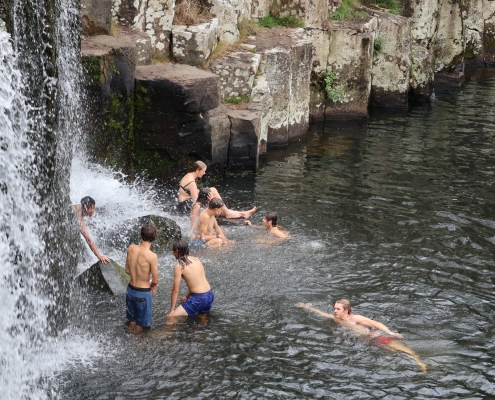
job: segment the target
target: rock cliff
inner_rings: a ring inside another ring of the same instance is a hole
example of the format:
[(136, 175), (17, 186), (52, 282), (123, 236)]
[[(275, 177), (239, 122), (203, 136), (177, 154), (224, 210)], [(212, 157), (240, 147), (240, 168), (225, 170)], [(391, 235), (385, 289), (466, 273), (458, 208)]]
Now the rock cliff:
[[(388, 10), (375, 5), (354, 5), (350, 11), (338, 0), (297, 1), (239, 0), (110, 0), (101, 1), (81, 0), (82, 25), (86, 36), (82, 46), (83, 58), (88, 66), (88, 86), (92, 88), (94, 112), (100, 125), (94, 142), (105, 151), (97, 157), (115, 160), (131, 169), (144, 165), (143, 160), (153, 160), (154, 175), (160, 176), (173, 166), (191, 158), (201, 158), (212, 163), (239, 169), (258, 169), (258, 159), (273, 146), (281, 145), (305, 135), (310, 121), (367, 117), (369, 107), (407, 107), (410, 99), (427, 100), (433, 95), (436, 83), (460, 84), (465, 67), (495, 66), (495, 0), (404, 0), (401, 10)], [(98, 43), (106, 49), (94, 52)], [(184, 24), (184, 9), (190, 11)], [(114, 39), (102, 38), (110, 32)], [(270, 24), (276, 29), (262, 28)], [(194, 96), (201, 92), (201, 101)], [(137, 65), (135, 75), (131, 66)]]

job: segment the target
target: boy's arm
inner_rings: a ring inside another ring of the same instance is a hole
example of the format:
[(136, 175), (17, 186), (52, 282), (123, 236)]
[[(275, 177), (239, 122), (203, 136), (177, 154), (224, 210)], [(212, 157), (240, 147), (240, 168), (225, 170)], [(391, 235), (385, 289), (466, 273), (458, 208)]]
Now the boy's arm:
[(158, 258), (156, 254), (153, 254), (153, 256), (151, 262), (151, 274), (152, 278), (150, 282), (150, 284), (151, 290), (153, 295), (156, 294), (156, 289), (159, 282), (158, 271)]
[(181, 273), (181, 269), (179, 264), (176, 264), (175, 268), (174, 269), (174, 281), (171, 294), (171, 304), (169, 312), (167, 315), (168, 316), (174, 311), (180, 287)]

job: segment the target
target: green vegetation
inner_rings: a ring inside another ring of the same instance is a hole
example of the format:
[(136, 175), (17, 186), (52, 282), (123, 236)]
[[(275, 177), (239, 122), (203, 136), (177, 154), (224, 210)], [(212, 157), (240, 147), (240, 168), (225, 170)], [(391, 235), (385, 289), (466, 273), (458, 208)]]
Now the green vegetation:
[(239, 34), (239, 43), (241, 43), (248, 36), (254, 36), (258, 34), (259, 28), (257, 21), (253, 20), (242, 19), (238, 24)]
[(231, 93), (229, 96), (224, 99), (224, 103), (227, 104), (234, 104), (236, 105), (248, 103), (252, 100), (250, 95), (244, 95), (240, 96), (236, 93)]
[(154, 51), (152, 55), (152, 64), (156, 64), (166, 62), (168, 61), (168, 56), (165, 52), (161, 51)]
[(374, 4), (378, 6), (386, 9), (392, 14), (396, 15), (399, 13), (400, 9), (400, 3), (396, 0), (369, 0), (370, 4)]
[(374, 41), (373, 48), (373, 56), (374, 58), (381, 54), (382, 53), (384, 40), (382, 37), (376, 37)]
[(325, 85), (325, 91), (328, 99), (336, 103), (347, 103), (349, 100), (349, 95), (345, 93), (343, 84), (337, 85), (336, 86), (336, 82), (338, 78), (338, 74), (329, 67), (327, 67), (326, 74), (324, 79)]
[(94, 83), (100, 83), (102, 76), (101, 71), (100, 60), (98, 57), (90, 56), (88, 57), (82, 57), (82, 65), (84, 73), (89, 82)]
[(356, 4), (356, 0), (343, 0), (336, 12), (331, 16), (331, 19), (341, 21), (350, 19), (354, 18), (358, 18), (367, 16), (366, 12), (362, 11), (356, 11), (354, 8)]
[(258, 20), (259, 26), (266, 28), (291, 27), (301, 27), (304, 25), (303, 22), (296, 17), (291, 15), (277, 18), (271, 14)]

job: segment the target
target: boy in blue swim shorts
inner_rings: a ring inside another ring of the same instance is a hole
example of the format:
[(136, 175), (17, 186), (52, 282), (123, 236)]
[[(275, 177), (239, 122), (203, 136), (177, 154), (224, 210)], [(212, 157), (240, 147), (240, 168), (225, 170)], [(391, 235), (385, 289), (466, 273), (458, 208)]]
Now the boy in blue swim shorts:
[[(214, 296), (206, 277), (203, 265), (199, 259), (189, 255), (189, 247), (186, 240), (174, 240), (172, 250), (175, 257), (178, 261), (174, 268), (174, 280), (171, 297), (171, 305), (170, 310), (166, 317), (189, 316), (193, 317), (200, 313), (204, 314), (209, 313), (214, 301)], [(178, 300), (179, 304), (175, 309), (180, 287), (181, 278), (184, 279), (189, 289), (187, 294)]]
[(140, 333), (151, 325), (152, 303), (152, 297), (156, 292), (156, 288), (158, 284), (158, 260), (157, 255), (150, 250), (151, 245), (156, 237), (156, 228), (152, 225), (144, 225), (141, 230), (141, 242), (139, 245), (131, 244), (127, 251), (127, 255), (125, 272), (130, 275), (130, 282), (127, 289), (126, 302), (126, 316), (129, 321), (129, 330), (133, 333)]

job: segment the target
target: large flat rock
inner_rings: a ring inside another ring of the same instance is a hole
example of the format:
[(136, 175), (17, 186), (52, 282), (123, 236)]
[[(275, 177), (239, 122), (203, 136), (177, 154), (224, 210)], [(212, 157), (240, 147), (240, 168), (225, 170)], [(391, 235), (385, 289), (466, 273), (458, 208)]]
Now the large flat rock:
[(120, 295), (126, 293), (127, 286), (130, 281), (130, 277), (125, 272), (125, 270), (113, 261), (105, 264), (99, 261), (81, 274), (75, 279), (79, 284), (106, 293), (116, 295)]
[(138, 148), (147, 151), (164, 150), (175, 163), (185, 159), (189, 156), (202, 159), (211, 160), (212, 156), (212, 149), (211, 128), (204, 112), (218, 107), (220, 103), (218, 79), (215, 74), (187, 65), (160, 64), (148, 66), (136, 67), (136, 139)]
[(136, 68), (135, 77), (142, 87), (150, 89), (153, 100), (159, 102), (163, 112), (179, 112), (196, 113), (211, 110), (218, 107), (220, 103), (218, 84), (218, 77), (211, 72), (187, 65), (166, 63), (157, 65), (141, 66)]

